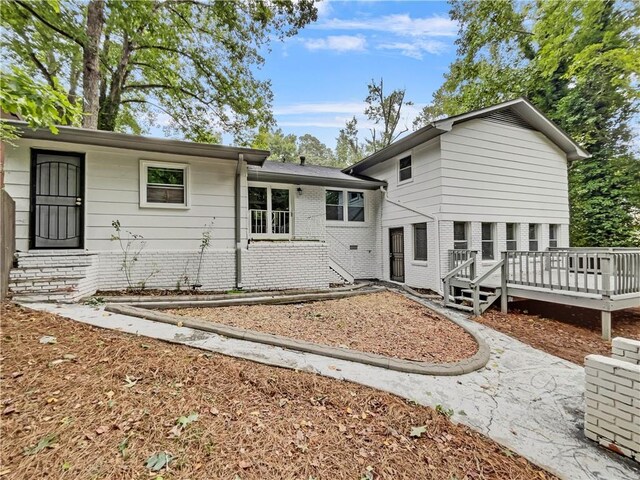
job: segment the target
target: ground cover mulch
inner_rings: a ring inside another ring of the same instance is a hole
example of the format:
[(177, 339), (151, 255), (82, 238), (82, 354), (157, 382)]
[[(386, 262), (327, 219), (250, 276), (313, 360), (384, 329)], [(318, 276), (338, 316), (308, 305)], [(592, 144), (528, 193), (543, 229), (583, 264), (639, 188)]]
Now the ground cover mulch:
[(232, 326), (333, 346), (404, 359), (442, 363), (451, 362), (470, 357), (477, 352), (477, 344), (471, 335), (450, 320), (400, 294), (386, 291), (340, 299), (285, 305), (260, 305), (171, 309), (169, 313), (198, 318)]
[[(600, 312), (589, 309), (535, 301), (520, 301), (509, 304), (509, 314), (503, 314), (498, 310), (492, 308), (474, 320), (513, 337), (536, 348), (575, 363), (582, 365), (587, 354), (611, 355), (611, 343), (601, 338), (601, 327)], [(640, 340), (640, 308), (612, 312), (612, 338), (618, 336)]]
[[(373, 389), (312, 374), (271, 367), (133, 335), (91, 327), (54, 315), (5, 304), (1, 313), (1, 370), (0, 477), (14, 479), (237, 479), (246, 480), (305, 479), (528, 479), (554, 478), (522, 458), (472, 430), (450, 422), (446, 415)], [(155, 466), (161, 465), (169, 457), (168, 467), (153, 473), (145, 464), (155, 454)], [(57, 343), (40, 343), (44, 336), (54, 336)]]

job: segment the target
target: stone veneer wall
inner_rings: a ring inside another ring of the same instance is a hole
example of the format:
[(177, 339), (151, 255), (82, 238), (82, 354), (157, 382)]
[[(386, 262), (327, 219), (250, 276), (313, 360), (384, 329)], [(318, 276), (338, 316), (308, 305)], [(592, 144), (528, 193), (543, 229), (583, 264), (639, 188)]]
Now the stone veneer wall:
[(588, 355), (585, 360), (586, 383), (585, 436), (612, 450), (632, 458), (640, 462), (640, 341), (616, 337), (612, 341), (612, 358), (599, 355)]

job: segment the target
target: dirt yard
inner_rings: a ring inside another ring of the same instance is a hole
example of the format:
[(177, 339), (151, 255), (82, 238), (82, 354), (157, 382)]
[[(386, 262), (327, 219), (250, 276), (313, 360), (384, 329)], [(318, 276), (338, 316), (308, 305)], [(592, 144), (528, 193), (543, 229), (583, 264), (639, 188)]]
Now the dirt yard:
[(552, 477), (506, 449), (463, 426), (453, 425), (445, 415), (369, 388), (301, 372), (280, 369), (140, 337), (86, 326), (52, 315), (5, 304), (1, 317), (1, 415), (0, 477), (20, 480), (47, 478), (84, 479), (162, 478), (166, 480), (203, 478), (252, 480), (299, 479), (543, 479)]
[(167, 311), (174, 314), (200, 318), (214, 322), (323, 344), (390, 356), (398, 358), (442, 363), (454, 361), (472, 356), (478, 350), (475, 340), (460, 327), (429, 309), (397, 293), (382, 292), (335, 300), (286, 305), (265, 305), (177, 309)]
[[(582, 365), (587, 354), (611, 355), (611, 343), (601, 339), (600, 312), (589, 309), (559, 305), (545, 302), (521, 301), (509, 305), (509, 313), (505, 315), (494, 309), (488, 310), (483, 316), (475, 318), (476, 321), (516, 338), (539, 349), (575, 363)], [(612, 312), (612, 337), (620, 336), (640, 340), (640, 308)]]

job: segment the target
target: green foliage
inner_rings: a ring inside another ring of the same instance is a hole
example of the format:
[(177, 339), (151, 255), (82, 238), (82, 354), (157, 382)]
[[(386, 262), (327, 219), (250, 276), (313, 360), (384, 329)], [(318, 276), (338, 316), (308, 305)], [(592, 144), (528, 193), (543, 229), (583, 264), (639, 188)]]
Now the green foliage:
[[(50, 85), (34, 80), (32, 76), (24, 70), (15, 66), (9, 71), (1, 71), (0, 76), (0, 106), (3, 111), (16, 115), (28, 123), (31, 128), (44, 127), (50, 129), (53, 134), (59, 132), (55, 125), (78, 125), (81, 117), (81, 109), (79, 105), (71, 102), (63, 91), (59, 84), (55, 81)], [(0, 139), (5, 141), (17, 138), (18, 133), (13, 127), (3, 122), (0, 125)]]
[(305, 156), (305, 161), (310, 164), (328, 166), (345, 166), (336, 157), (331, 149), (324, 144), (316, 137), (310, 134), (305, 134), (298, 138), (295, 134), (285, 134), (280, 128), (273, 130), (262, 128), (258, 132), (253, 138), (250, 144), (252, 148), (265, 149), (269, 150), (271, 153), (269, 160), (282, 162), (297, 163), (300, 161), (300, 156)]
[(153, 455), (148, 458), (145, 465), (148, 470), (155, 471), (159, 471), (168, 466), (170, 462), (174, 459), (173, 456), (166, 452), (160, 452)]
[(451, 17), (460, 24), (458, 56), (445, 77), (445, 82), (434, 95), (432, 104), (424, 109), (414, 125), (418, 127), (443, 115), (454, 115), (524, 95), (592, 154), (592, 158), (573, 162), (569, 167), (569, 192), (571, 211), (571, 243), (576, 246), (630, 246), (638, 243), (640, 228), (634, 214), (640, 211), (640, 161), (632, 143), (631, 121), (637, 119), (639, 95), (637, 73), (640, 69), (640, 50), (638, 23), (639, 10), (630, 3), (609, 0), (598, 2), (544, 0), (519, 2), (451, 0)]
[[(99, 29), (88, 28), (88, 2), (80, 0), (62, 0), (53, 2), (4, 1), (1, 21), (5, 34), (2, 41), (6, 64), (22, 65), (29, 74), (52, 85), (59, 80), (72, 104), (86, 93), (87, 80), (98, 94), (98, 128), (139, 133), (162, 118), (169, 133), (178, 133), (190, 140), (219, 143), (221, 132), (227, 132), (239, 139), (258, 126), (272, 124), (270, 83), (257, 78), (255, 71), (265, 62), (262, 53), (272, 40), (291, 36), (318, 17), (313, 0), (254, 0), (246, 2), (226, 2), (105, 0), (102, 14), (95, 17)], [(99, 71), (95, 77), (86, 74), (90, 62), (86, 52), (94, 45), (98, 45)]]
[(57, 436), (51, 432), (44, 437), (39, 440), (37, 444), (24, 450), (24, 455), (34, 455), (48, 448), (53, 448), (53, 444), (57, 443)]

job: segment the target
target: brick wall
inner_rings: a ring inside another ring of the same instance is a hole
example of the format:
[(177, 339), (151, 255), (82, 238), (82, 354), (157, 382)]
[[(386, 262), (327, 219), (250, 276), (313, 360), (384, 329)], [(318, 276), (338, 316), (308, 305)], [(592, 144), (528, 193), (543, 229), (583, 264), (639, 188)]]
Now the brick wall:
[(70, 251), (44, 252), (20, 252), (16, 254), (18, 267), (11, 270), (9, 287), (17, 300), (73, 302), (94, 294), (98, 287), (98, 257), (95, 253)]
[(325, 230), (325, 191), (324, 187), (303, 185), (299, 194), (296, 189), (291, 191), (295, 192), (294, 203), (294, 225), (293, 232), (294, 240), (324, 240)]
[(585, 360), (586, 383), (585, 436), (614, 451), (640, 461), (640, 341), (621, 338), (614, 338), (612, 342), (612, 358), (599, 355), (588, 355)]
[[(176, 289), (179, 282), (182, 289), (187, 289), (196, 282), (200, 253), (196, 250), (145, 250), (139, 256), (131, 272), (132, 284), (136, 286), (145, 281), (145, 288)], [(231, 249), (208, 249), (203, 256), (199, 281), (202, 290), (227, 290), (235, 287), (235, 251)], [(99, 263), (99, 289), (106, 290), (127, 288), (128, 284), (122, 267), (123, 253), (119, 251), (103, 251), (98, 253)]]
[(299, 288), (327, 288), (331, 280), (330, 271), (328, 264), (328, 253), (327, 244), (323, 242), (266, 242), (253, 242), (249, 244), (247, 251), (243, 253), (243, 285), (245, 289), (276, 289)]

